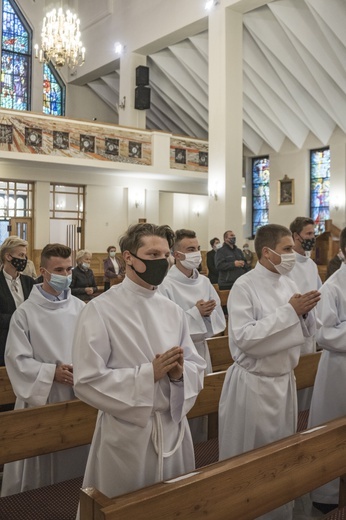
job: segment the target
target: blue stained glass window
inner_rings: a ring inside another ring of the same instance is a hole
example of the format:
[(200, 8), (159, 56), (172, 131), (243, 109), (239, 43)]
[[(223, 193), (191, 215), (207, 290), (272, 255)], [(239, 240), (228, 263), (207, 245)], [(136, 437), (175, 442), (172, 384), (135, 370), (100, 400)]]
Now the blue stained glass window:
[(252, 163), (252, 234), (255, 235), (258, 228), (269, 223), (269, 201), (270, 197), (269, 192), (269, 183), (270, 179), (269, 166), (269, 156), (253, 158)]
[(321, 233), (325, 231), (325, 220), (330, 219), (330, 208), (329, 204), (330, 186), (330, 148), (321, 148), (323, 149), (311, 150), (310, 153), (310, 215), (315, 223), (315, 230), (316, 234)]
[(50, 64), (44, 64), (43, 71), (43, 112), (46, 114), (61, 116), (65, 114), (65, 86), (58, 74), (53, 68)]
[(2, 0), (2, 39), (1, 62), (1, 80), (0, 107), (5, 108), (19, 110), (30, 110), (30, 92), (32, 32), (15, 3), (11, 0)]

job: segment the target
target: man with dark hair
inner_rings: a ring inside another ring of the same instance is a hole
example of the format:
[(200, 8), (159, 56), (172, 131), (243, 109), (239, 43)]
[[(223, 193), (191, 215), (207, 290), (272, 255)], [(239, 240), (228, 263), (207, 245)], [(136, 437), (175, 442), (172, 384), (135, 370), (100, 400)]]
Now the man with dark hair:
[(217, 250), (222, 246), (219, 239), (216, 237), (210, 240), (210, 244), (212, 248), (211, 250), (207, 252), (207, 259), (208, 277), (211, 283), (214, 284), (218, 284), (218, 275), (219, 275), (218, 271), (215, 266), (215, 255)]
[[(5, 358), (6, 367), (12, 386), (17, 397), (15, 409), (38, 406), (75, 398), (73, 387), (72, 346), (73, 337), (78, 317), (85, 303), (71, 295), (70, 288), (72, 264), (70, 248), (60, 244), (49, 244), (42, 250), (40, 271), (43, 277), (43, 283), (34, 286), (28, 299), (17, 309), (12, 318), (6, 345)], [(52, 484), (83, 475), (88, 451), (87, 447), (79, 447), (56, 453), (5, 464), (2, 489), (2, 496), (8, 495)]]
[(250, 268), (247, 264), (243, 253), (236, 245), (236, 237), (233, 231), (229, 230), (225, 232), (223, 237), (224, 241), (222, 247), (217, 250), (215, 257), (215, 266), (219, 273), (218, 281), (219, 289), (222, 290), (226, 290), (231, 289), (234, 283), (239, 277), (248, 272)]
[[(314, 427), (341, 416), (346, 416), (346, 402), (345, 397), (346, 387), (346, 267), (344, 261), (338, 270), (321, 286), (321, 300), (317, 307), (317, 313), (322, 325), (316, 334), (317, 341), (323, 350), (319, 364), (314, 386), (309, 416), (309, 427)], [(325, 514), (337, 507), (339, 496), (339, 478), (338, 478), (313, 491), (311, 495), (313, 505)], [(346, 227), (340, 233), (340, 248), (343, 254), (346, 255)]]
[(172, 266), (163, 282), (159, 287), (159, 291), (177, 304), (184, 310), (188, 323), (191, 337), (198, 352), (207, 361), (207, 373), (212, 372), (210, 357), (208, 347), (205, 339), (223, 331), (226, 325), (219, 296), (207, 277), (198, 273), (197, 269), (201, 262), (201, 255), (199, 243), (195, 232), (191, 230), (181, 229), (176, 231), (173, 249), (173, 254), (176, 264)]
[[(226, 325), (224, 315), (218, 294), (208, 278), (198, 273), (198, 267), (201, 262), (201, 254), (198, 240), (195, 231), (184, 229), (176, 230), (173, 251), (175, 263), (171, 268), (159, 288), (159, 292), (180, 306), (183, 310), (187, 319), (191, 338), (199, 354), (204, 358), (207, 363), (206, 373), (212, 373), (212, 367), (206, 338), (211, 337), (223, 331)], [(190, 425), (194, 442), (201, 442), (207, 439), (207, 417), (193, 419)]]
[[(295, 257), (291, 232), (285, 227), (273, 224), (260, 227), (256, 234), (255, 245), (258, 261), (254, 269), (238, 279), (233, 287), (228, 300), (229, 322), (229, 344), (234, 363), (227, 371), (220, 400), (219, 421), (220, 460), (231, 457), (261, 446), (295, 433), (297, 422), (297, 402), (295, 378), (293, 370), (299, 360), (301, 346), (304, 344), (304, 337), (315, 333), (315, 307), (320, 298), (319, 291), (311, 291), (305, 294), (299, 294), (295, 283), (286, 275), (294, 265)], [(262, 518), (292, 519), (292, 505), (286, 505), (273, 514)]]
[(131, 226), (120, 240), (120, 246), (126, 266), (126, 277), (123, 281), (87, 304), (80, 318), (75, 337), (73, 361), (76, 394), (81, 399), (100, 410), (93, 439), (83, 485), (95, 487), (108, 496), (116, 496), (193, 470), (195, 466), (192, 442), (186, 415), (194, 403), (203, 383), (205, 362), (198, 354), (190, 338), (186, 319), (181, 308), (160, 294), (157, 290), (168, 270), (168, 259), (173, 242), (174, 232), (168, 227), (145, 223)]
[[(310, 258), (311, 252), (315, 244), (315, 235), (314, 222), (311, 218), (305, 217), (296, 217), (290, 225), (290, 229), (294, 243), (295, 258), (296, 260), (295, 265), (288, 275), (296, 284), (301, 293), (305, 293), (312, 290), (319, 290), (322, 284), (316, 263)], [(310, 388), (298, 391), (298, 411), (309, 410), (312, 394), (312, 387)], [(315, 336), (305, 337), (304, 345), (302, 345), (301, 354), (306, 354), (316, 352), (316, 343)]]

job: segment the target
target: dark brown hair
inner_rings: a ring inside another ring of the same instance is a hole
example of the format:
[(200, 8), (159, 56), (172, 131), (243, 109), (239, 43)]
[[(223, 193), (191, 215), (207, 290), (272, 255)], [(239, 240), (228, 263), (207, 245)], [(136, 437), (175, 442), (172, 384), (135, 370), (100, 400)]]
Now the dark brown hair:
[(58, 243), (54, 243), (52, 244), (47, 244), (43, 249), (41, 253), (41, 261), (40, 265), (43, 267), (46, 265), (48, 260), (52, 257), (58, 257), (66, 259), (70, 257), (71, 255), (71, 248), (67, 246)]
[(151, 236), (158, 236), (167, 240), (169, 248), (170, 250), (172, 248), (174, 240), (174, 232), (169, 226), (165, 225), (158, 226), (158, 225), (147, 223), (141, 223), (130, 226), (124, 235), (120, 238), (119, 243), (122, 254), (125, 251), (129, 251), (136, 254), (138, 250), (143, 244), (142, 237)]
[(258, 259), (260, 259), (262, 255), (262, 251), (263, 247), (267, 247), (275, 251), (275, 248), (281, 239), (285, 236), (292, 236), (291, 231), (287, 228), (283, 226), (275, 224), (270, 224), (261, 227), (257, 230), (254, 242), (255, 249)]

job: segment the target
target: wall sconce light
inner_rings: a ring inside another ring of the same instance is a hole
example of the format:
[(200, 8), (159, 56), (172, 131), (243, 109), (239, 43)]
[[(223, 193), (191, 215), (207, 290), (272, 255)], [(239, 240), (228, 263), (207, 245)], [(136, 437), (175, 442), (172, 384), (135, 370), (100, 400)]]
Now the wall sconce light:
[(125, 110), (126, 106), (126, 96), (124, 96), (121, 101), (117, 106), (118, 110), (119, 109)]
[(219, 0), (208, 0), (205, 5), (205, 10), (206, 10), (210, 11), (213, 7), (217, 6), (220, 2)]
[(336, 211), (338, 211), (339, 210), (341, 205), (342, 205), (342, 200), (340, 196), (339, 195), (335, 195), (337, 196), (332, 197), (331, 203), (331, 207)]
[(209, 196), (215, 200), (216, 202), (218, 199), (218, 193), (217, 184), (214, 184), (214, 185), (210, 187), (209, 194)]
[(125, 48), (125, 46), (123, 46), (120, 42), (116, 42), (114, 46), (115, 53), (119, 56), (124, 52)]
[(198, 218), (202, 212), (202, 209), (200, 205), (197, 205), (194, 210), (194, 213)]
[(138, 208), (141, 204), (140, 200), (137, 198), (135, 200), (135, 207)]

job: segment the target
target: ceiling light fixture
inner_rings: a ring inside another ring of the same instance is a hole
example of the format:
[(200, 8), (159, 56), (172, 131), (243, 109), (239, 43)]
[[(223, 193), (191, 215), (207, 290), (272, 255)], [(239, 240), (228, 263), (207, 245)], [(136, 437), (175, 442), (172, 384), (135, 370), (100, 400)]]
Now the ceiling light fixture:
[(72, 14), (70, 10), (66, 10), (66, 15), (61, 7), (59, 10), (54, 9), (44, 17), (41, 35), (41, 48), (37, 43), (35, 46), (35, 57), (42, 63), (47, 63), (52, 62), (55, 68), (60, 68), (66, 65), (73, 70), (78, 66), (84, 65), (85, 57), (85, 50), (80, 39), (80, 21), (76, 14)]

